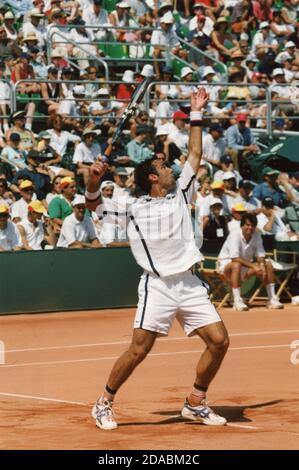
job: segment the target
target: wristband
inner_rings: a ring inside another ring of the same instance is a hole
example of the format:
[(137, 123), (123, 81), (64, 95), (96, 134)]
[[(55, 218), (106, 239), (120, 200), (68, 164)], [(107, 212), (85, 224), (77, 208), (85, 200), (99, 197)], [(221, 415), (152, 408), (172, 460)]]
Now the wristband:
[(190, 119), (191, 123), (193, 121), (201, 121), (203, 116), (202, 112), (198, 111), (191, 111), (190, 114)]
[(91, 202), (94, 201), (98, 200), (101, 195), (100, 189), (99, 189), (95, 192), (88, 192), (86, 189), (85, 194), (85, 196), (86, 200)]

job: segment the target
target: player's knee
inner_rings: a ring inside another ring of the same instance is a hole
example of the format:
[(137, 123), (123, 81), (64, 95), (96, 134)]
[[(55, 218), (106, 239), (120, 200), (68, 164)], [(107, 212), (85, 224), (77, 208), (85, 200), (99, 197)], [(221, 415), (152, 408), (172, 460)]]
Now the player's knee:
[(214, 335), (209, 344), (209, 349), (213, 351), (215, 353), (220, 353), (222, 354), (226, 352), (229, 346), (230, 341), (228, 335), (225, 333), (219, 333)]
[(130, 349), (130, 352), (133, 358), (134, 362), (141, 362), (146, 357), (150, 350), (150, 348), (145, 344), (141, 345), (132, 345)]
[(231, 265), (231, 270), (234, 271), (240, 271), (241, 265), (240, 263), (236, 262), (232, 262)]

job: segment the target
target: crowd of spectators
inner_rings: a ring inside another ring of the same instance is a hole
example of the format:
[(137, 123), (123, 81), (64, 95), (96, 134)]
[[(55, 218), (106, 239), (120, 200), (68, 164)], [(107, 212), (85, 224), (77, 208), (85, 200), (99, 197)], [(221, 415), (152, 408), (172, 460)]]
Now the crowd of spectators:
[[(263, 234), (271, 234), (279, 241), (294, 241), (299, 239), (299, 172), (280, 173), (266, 166), (259, 181), (252, 176), (249, 161), (262, 151), (252, 130), (266, 128), (267, 117), (266, 88), (270, 92), (272, 103), (272, 125), (277, 130), (298, 130), (299, 66), (298, 0), (259, 0), (251, 2), (247, 0), (178, 0), (175, 4), (170, 0), (127, 0), (115, 3), (115, 9), (108, 13), (103, 0), (24, 0), (2, 0), (0, 8), (0, 251), (60, 248), (87, 248), (126, 243), (126, 234), (122, 227), (112, 227), (103, 222), (102, 204), (94, 213), (85, 208), (84, 192), (91, 164), (103, 155), (115, 128), (138, 84), (145, 77), (152, 76), (159, 84), (153, 86), (148, 107), (141, 105), (135, 117), (130, 120), (121, 140), (113, 148), (109, 170), (101, 187), (103, 202), (122, 197), (129, 199), (134, 197), (134, 166), (153, 156), (165, 160), (179, 177), (188, 152), (189, 124), (189, 97), (199, 82), (209, 91), (210, 99), (204, 118), (202, 164), (197, 177), (197, 193), (192, 209), (196, 228), (202, 230), (204, 238), (223, 240), (239, 226), (243, 213), (248, 212), (257, 215), (259, 231)], [(110, 62), (106, 45), (116, 41), (126, 49), (125, 67), (119, 62)], [(109, 63), (109, 74), (116, 83), (105, 81), (102, 59)], [(11, 87), (16, 85), (17, 109), (12, 109)], [(173, 58), (184, 61), (178, 72), (175, 68)]]

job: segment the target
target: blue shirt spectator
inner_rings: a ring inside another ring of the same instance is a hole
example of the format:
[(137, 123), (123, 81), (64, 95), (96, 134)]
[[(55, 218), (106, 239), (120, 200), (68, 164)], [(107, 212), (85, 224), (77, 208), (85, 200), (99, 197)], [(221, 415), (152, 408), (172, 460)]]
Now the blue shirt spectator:
[(261, 201), (267, 197), (272, 197), (275, 206), (283, 207), (287, 201), (287, 197), (285, 193), (281, 190), (277, 183), (277, 178), (280, 173), (279, 171), (266, 167), (263, 171), (263, 176), (265, 180), (263, 183), (259, 184), (254, 188), (253, 192), (253, 196)]

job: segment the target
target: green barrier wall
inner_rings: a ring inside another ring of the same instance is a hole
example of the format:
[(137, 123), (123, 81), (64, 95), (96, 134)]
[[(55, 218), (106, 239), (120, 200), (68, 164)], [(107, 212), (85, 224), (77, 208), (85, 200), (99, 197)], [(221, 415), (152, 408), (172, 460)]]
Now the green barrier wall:
[(141, 271), (138, 267), (128, 247), (113, 247), (113, 248), (82, 250), (53, 250), (40, 252), (36, 251), (32, 252), (0, 253), (0, 314), (72, 310), (78, 310), (135, 306), (137, 302), (137, 287)]

